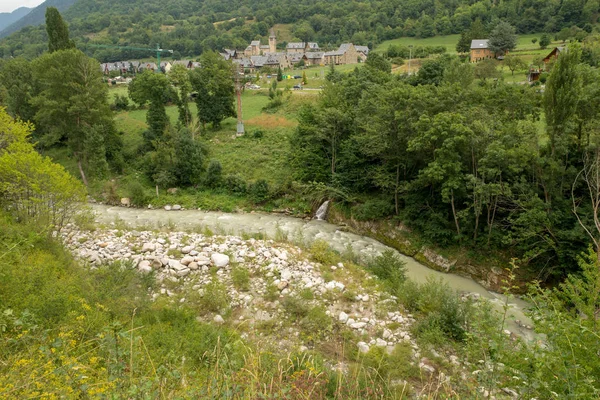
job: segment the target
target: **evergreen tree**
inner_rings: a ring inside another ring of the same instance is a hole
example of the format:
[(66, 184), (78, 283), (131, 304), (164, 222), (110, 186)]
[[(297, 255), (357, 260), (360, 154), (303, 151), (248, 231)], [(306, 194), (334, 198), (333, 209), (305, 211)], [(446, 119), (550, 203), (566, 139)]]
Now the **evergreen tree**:
[(46, 22), (46, 27), (48, 38), (48, 44), (49, 52), (52, 53), (59, 50), (63, 50), (75, 48), (75, 44), (69, 37), (69, 30), (57, 8), (53, 7), (48, 7), (45, 14)]
[(87, 185), (86, 171), (104, 164), (102, 160), (106, 160), (105, 147), (114, 137), (113, 133), (115, 129), (108, 101), (107, 86), (103, 83), (101, 69), (96, 61), (84, 55), (81, 51), (72, 49), (45, 54), (34, 62), (34, 75), (40, 86), (40, 93), (31, 101), (37, 110), (35, 117), (37, 128), (42, 134), (40, 142), (47, 146), (62, 141), (68, 145), (76, 161), (83, 182)]
[(277, 76), (277, 81), (281, 81), (283, 80), (283, 76), (281, 67), (278, 67)]

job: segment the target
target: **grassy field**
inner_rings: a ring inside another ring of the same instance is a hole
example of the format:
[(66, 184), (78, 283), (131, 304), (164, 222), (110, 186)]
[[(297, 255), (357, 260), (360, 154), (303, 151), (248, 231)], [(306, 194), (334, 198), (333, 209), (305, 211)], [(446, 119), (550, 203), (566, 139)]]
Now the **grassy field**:
[[(228, 118), (222, 122), (221, 129), (216, 131), (208, 129), (202, 134), (210, 149), (209, 158), (219, 160), (223, 167), (223, 174), (238, 174), (248, 181), (264, 178), (272, 185), (277, 185), (288, 180), (290, 172), (286, 162), (289, 149), (289, 137), (297, 124), (295, 114), (301, 105), (314, 99), (318, 95), (318, 91), (291, 91), (285, 96), (289, 96), (284, 109), (273, 114), (265, 113), (262, 110), (269, 100), (266, 90), (247, 90), (242, 94), (243, 117), (247, 134), (243, 137), (235, 137), (236, 118)], [(123, 132), (123, 139), (126, 153), (133, 154), (143, 141), (142, 134), (148, 127), (145, 121), (147, 109), (137, 109), (116, 113), (115, 120), (118, 129)], [(166, 112), (174, 126), (177, 121), (178, 115), (176, 106), (166, 106)], [(111, 99), (117, 94), (127, 94), (126, 87), (111, 87), (110, 91)], [(192, 114), (196, 114), (196, 103), (189, 103)]]
[[(456, 45), (461, 35), (447, 35), (445, 36), (438, 36), (422, 39), (411, 37), (404, 37), (396, 39), (384, 41), (377, 46), (374, 51), (380, 53), (386, 51), (388, 47), (392, 45), (401, 46), (406, 46), (410, 45), (417, 46), (445, 46), (448, 54), (456, 54)], [(528, 34), (518, 35), (517, 46), (517, 51), (526, 51), (527, 53), (544, 54), (550, 51), (555, 46), (559, 45), (561, 42), (554, 42), (548, 46), (548, 49), (540, 49), (538, 42), (532, 44), (532, 39), (537, 38), (539, 43), (542, 33), (534, 33), (532, 34)]]

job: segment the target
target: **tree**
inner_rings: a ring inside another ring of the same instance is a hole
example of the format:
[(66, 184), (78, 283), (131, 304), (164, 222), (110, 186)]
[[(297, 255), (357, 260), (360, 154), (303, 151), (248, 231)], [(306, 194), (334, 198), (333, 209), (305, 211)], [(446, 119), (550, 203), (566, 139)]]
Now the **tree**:
[(514, 74), (515, 70), (522, 69), (526, 69), (527, 65), (523, 60), (522, 58), (512, 55), (506, 55), (503, 61), (505, 65), (508, 67), (511, 72), (511, 73), (514, 77)]
[(561, 52), (549, 76), (547, 81), (543, 99), (543, 105), (546, 118), (548, 135), (550, 140), (551, 152), (553, 158), (556, 154), (559, 149), (561, 157), (567, 149), (568, 143), (569, 124), (575, 116), (579, 100), (581, 96), (582, 81), (579, 64), (581, 55), (581, 48), (577, 45), (571, 45), (567, 51)]
[(421, 67), (418, 72), (416, 78), (416, 83), (423, 85), (438, 85), (442, 82), (446, 66), (445, 60), (447, 60), (443, 57), (439, 57), (435, 59), (430, 59), (423, 62)]
[(46, 54), (34, 61), (34, 74), (40, 86), (40, 93), (31, 101), (37, 110), (35, 117), (38, 129), (43, 135), (40, 140), (43, 145), (49, 146), (60, 141), (66, 141), (77, 163), (82, 180), (87, 186), (86, 169), (92, 173), (98, 172), (87, 162), (91, 160), (106, 160), (105, 148), (100, 144), (109, 145), (109, 141), (114, 139), (115, 130), (109, 105), (107, 88), (102, 79), (102, 73), (98, 62), (84, 55), (80, 50), (62, 50)]
[(185, 66), (179, 64), (174, 66), (173, 66), (168, 76), (171, 83), (178, 91), (177, 103), (179, 114), (179, 122), (184, 126), (188, 126), (192, 120), (192, 116), (189, 107), (189, 96), (192, 89), (188, 71)]
[(146, 70), (135, 78), (128, 87), (129, 95), (135, 103), (141, 106), (150, 103), (149, 109), (146, 115), (146, 119), (149, 129), (145, 135), (145, 139), (147, 148), (151, 147), (151, 142), (161, 138), (169, 124), (169, 120), (165, 109), (165, 105), (170, 97), (171, 85), (168, 78), (162, 74), (157, 74), (149, 70)]
[(390, 73), (392, 68), (391, 63), (385, 58), (382, 55), (372, 52), (367, 59), (366, 64), (367, 66), (383, 72)]
[(0, 207), (8, 211), (20, 220), (42, 229), (49, 227), (59, 229), (75, 216), (80, 206), (85, 201), (85, 190), (79, 182), (66, 172), (62, 166), (54, 163), (48, 158), (37, 153), (29, 140), (33, 127), (30, 123), (13, 120), (4, 109), (0, 108), (0, 171)]
[(462, 32), (458, 43), (456, 47), (457, 52), (462, 53), (469, 53), (472, 40), (480, 39), (484, 39), (487, 35), (486, 31), (481, 21), (478, 17), (471, 25), (470, 29)]
[(532, 44), (534, 44), (539, 40), (536, 38), (534, 38), (531, 40)]
[(515, 32), (515, 28), (507, 22), (501, 21), (503, 22), (498, 23), (494, 29), (490, 32), (488, 45), (491, 51), (495, 53), (499, 52), (504, 53), (512, 50), (516, 48), (517, 42), (517, 36)]
[(283, 75), (281, 67), (279, 65), (277, 72), (277, 78), (276, 78), (278, 82), (282, 81), (283, 79)]
[(544, 33), (541, 37), (539, 41), (540, 48), (545, 49), (551, 43), (551, 39), (549, 35)]
[(448, 65), (444, 72), (443, 78), (445, 82), (452, 84), (458, 83), (461, 87), (466, 88), (470, 86), (474, 79), (474, 75), (473, 68), (470, 63), (461, 62), (461, 59), (456, 58), (451, 61)]
[(0, 81), (7, 91), (7, 97), (5, 101), (8, 111), (13, 117), (17, 117), (25, 121), (33, 120), (36, 110), (32, 107), (31, 100), (36, 93), (36, 84), (33, 76), (33, 72), (31, 63), (23, 58), (14, 58), (6, 61), (0, 69)]
[(75, 44), (69, 37), (69, 30), (57, 8), (53, 7), (48, 7), (45, 14), (46, 22), (46, 29), (48, 37), (48, 47), (50, 53), (61, 50), (65, 50), (75, 48)]
[(302, 76), (302, 83), (303, 85), (307, 85), (308, 83), (306, 73), (306, 71), (303, 71)]
[(475, 72), (475, 77), (484, 81), (488, 79), (499, 78), (501, 73), (497, 70), (497, 62), (491, 59), (487, 59), (478, 63), (475, 67), (474, 74)]
[(456, 51), (459, 53), (468, 53), (470, 50), (471, 42), (472, 40), (469, 31), (463, 31), (460, 36), (459, 40), (456, 46)]
[(218, 128), (222, 120), (228, 117), (233, 117), (236, 115), (234, 107), (234, 95), (235, 91), (234, 84), (232, 77), (232, 67), (231, 63), (226, 61), (216, 52), (205, 52), (200, 59), (201, 67), (191, 71), (190, 76), (192, 87), (198, 94), (196, 98), (196, 103), (198, 111), (198, 119), (202, 124), (211, 123), (214, 128)]

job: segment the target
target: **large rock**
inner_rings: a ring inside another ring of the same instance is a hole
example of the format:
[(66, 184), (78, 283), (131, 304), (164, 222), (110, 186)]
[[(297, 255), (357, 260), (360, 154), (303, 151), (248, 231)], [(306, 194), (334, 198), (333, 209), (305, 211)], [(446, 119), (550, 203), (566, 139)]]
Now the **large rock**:
[(172, 210), (172, 206), (170, 205), (165, 205), (164, 208), (165, 211), (170, 211)]
[(152, 268), (150, 264), (150, 261), (146, 260), (142, 260), (138, 265), (138, 270), (141, 272), (146, 273), (150, 273), (152, 270)]
[(225, 322), (222, 316), (217, 314), (217, 315), (214, 316), (213, 321), (218, 324), (223, 324)]
[(368, 353), (369, 351), (369, 346), (367, 343), (363, 342), (358, 342), (357, 345), (359, 352), (364, 353)]
[(131, 203), (129, 198), (121, 198), (120, 202), (122, 206), (124, 206), (128, 207), (132, 204)]
[(338, 318), (340, 322), (344, 324), (345, 323), (347, 322), (349, 317), (346, 313), (342, 311), (340, 313)]
[(182, 208), (182, 206), (177, 204), (175, 204), (174, 206), (173, 204), (172, 210), (177, 211), (181, 210)]
[(184, 254), (188, 254), (193, 250), (193, 246), (186, 246), (182, 248), (181, 251)]
[(187, 266), (193, 262), (194, 260), (194, 258), (190, 256), (186, 256), (181, 259), (180, 263), (186, 266)]
[(157, 248), (156, 247), (154, 243), (144, 243), (142, 247), (141, 252), (148, 252), (153, 251)]
[(229, 256), (226, 255), (221, 253), (213, 253), (211, 256), (212, 263), (217, 267), (219, 268), (226, 267), (229, 263)]

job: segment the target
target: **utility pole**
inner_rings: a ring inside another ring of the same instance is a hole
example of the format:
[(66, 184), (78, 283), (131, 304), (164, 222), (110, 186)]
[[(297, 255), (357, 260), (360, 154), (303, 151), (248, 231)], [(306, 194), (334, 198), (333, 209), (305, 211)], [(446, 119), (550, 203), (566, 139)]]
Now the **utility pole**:
[(243, 72), (243, 68), (241, 64), (233, 63), (234, 68), (235, 79), (235, 83), (237, 102), (237, 136), (244, 136), (245, 132), (243, 121), (242, 110), (242, 104), (241, 95), (242, 85), (240, 81), (240, 76)]

